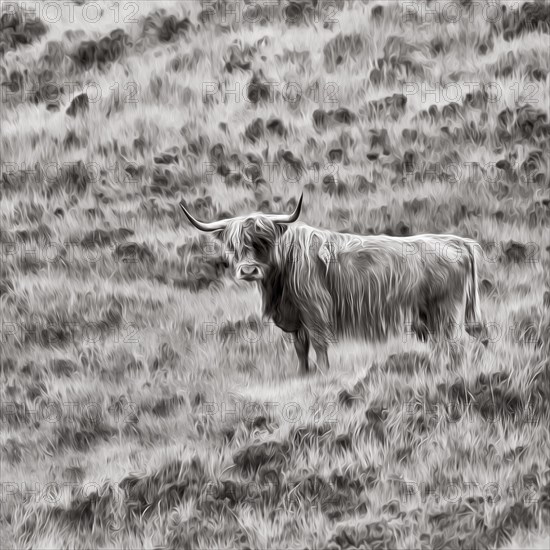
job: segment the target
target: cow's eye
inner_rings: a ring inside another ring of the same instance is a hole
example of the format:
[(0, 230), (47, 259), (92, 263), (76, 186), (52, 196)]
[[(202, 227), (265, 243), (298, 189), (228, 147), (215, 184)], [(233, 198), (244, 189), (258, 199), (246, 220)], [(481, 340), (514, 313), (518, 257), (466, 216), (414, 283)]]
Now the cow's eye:
[(259, 253), (260, 254), (264, 253), (267, 249), (267, 242), (262, 239), (258, 239), (254, 241), (253, 245), (253, 249), (255, 253)]
[(255, 240), (254, 241), (252, 244), (252, 249), (255, 251), (261, 250), (261, 243), (259, 239)]

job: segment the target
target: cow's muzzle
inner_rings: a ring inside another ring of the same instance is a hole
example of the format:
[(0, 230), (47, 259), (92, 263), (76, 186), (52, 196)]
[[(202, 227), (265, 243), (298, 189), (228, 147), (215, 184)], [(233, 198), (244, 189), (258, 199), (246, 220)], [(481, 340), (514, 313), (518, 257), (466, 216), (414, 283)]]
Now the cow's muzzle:
[(252, 264), (244, 264), (237, 267), (236, 274), (237, 279), (248, 281), (260, 280), (263, 276), (262, 271), (259, 266)]

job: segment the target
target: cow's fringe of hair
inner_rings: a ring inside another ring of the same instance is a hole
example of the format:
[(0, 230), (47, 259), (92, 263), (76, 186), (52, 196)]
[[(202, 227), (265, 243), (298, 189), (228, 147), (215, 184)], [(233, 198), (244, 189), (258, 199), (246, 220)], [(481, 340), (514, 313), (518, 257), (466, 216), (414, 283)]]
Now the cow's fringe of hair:
[(264, 216), (258, 216), (254, 217), (250, 216), (248, 219), (236, 218), (230, 221), (223, 232), (223, 240), (226, 246), (233, 252), (237, 252), (239, 256), (245, 256), (253, 253), (252, 245), (252, 241), (247, 238), (249, 229), (248, 225), (254, 225), (254, 229), (255, 233), (261, 233), (265, 235), (267, 239), (273, 243), (277, 242), (280, 233), (274, 223)]

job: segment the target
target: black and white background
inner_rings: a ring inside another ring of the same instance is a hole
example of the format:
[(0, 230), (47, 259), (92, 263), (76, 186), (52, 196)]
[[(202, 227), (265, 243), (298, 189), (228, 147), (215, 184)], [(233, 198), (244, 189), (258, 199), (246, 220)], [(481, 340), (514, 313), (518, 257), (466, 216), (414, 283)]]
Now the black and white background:
[[(2, 548), (376, 548), (548, 548), (550, 531), (550, 327), (549, 56), (550, 4), (544, 1), (450, 0), (418, 1), (279, 0), (2, 2), (0, 45), (1, 89), (1, 449), (0, 540)], [(198, 219), (213, 220), (255, 212), (290, 213), (303, 192), (302, 220), (315, 227), (364, 235), (452, 234), (477, 240), (482, 249), (478, 283), (485, 329), (482, 338), (463, 334), (448, 345), (419, 341), (406, 327), (384, 342), (332, 341), (329, 351), (331, 370), (300, 375), (292, 339), (261, 313), (261, 297), (255, 285), (231, 278), (218, 243), (191, 227), (178, 205), (181, 200)]]

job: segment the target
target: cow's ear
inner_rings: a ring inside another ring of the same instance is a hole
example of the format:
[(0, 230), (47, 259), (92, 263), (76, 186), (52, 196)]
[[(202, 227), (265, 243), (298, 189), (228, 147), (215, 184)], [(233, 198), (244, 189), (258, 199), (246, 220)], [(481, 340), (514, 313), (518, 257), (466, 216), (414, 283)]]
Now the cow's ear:
[(212, 231), (210, 235), (217, 240), (218, 240), (222, 241), (224, 237), (224, 229), (218, 229), (220, 230)]

